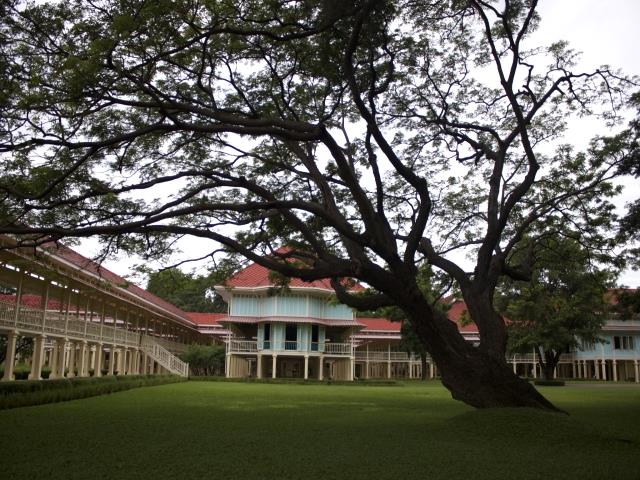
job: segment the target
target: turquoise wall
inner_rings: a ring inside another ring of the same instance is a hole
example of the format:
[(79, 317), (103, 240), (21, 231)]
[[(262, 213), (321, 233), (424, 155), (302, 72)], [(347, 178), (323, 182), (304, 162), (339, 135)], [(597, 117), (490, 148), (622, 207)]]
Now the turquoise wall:
[(345, 305), (329, 303), (326, 298), (321, 298), (305, 295), (286, 294), (288, 295), (264, 296), (233, 295), (230, 304), (230, 315), (235, 316), (281, 316), (304, 317), (334, 319), (353, 319), (353, 311)]
[[(607, 342), (605, 343), (596, 343), (593, 348), (580, 350), (576, 351), (576, 358), (587, 358), (600, 357), (604, 354), (605, 358), (613, 358), (613, 357), (622, 359), (627, 358), (632, 359), (640, 356), (640, 335), (635, 333), (621, 331), (621, 332), (601, 334), (600, 336)], [(629, 336), (633, 337), (634, 349), (614, 349), (614, 336)]]
[[(265, 345), (264, 336), (264, 323), (258, 324), (257, 341), (259, 350), (285, 350), (285, 333), (286, 323), (272, 322), (270, 326), (271, 331), (269, 345)], [(312, 324), (297, 324), (297, 351), (324, 351), (325, 333), (325, 326), (319, 326), (318, 337), (318, 350), (312, 350), (311, 338), (312, 338)]]

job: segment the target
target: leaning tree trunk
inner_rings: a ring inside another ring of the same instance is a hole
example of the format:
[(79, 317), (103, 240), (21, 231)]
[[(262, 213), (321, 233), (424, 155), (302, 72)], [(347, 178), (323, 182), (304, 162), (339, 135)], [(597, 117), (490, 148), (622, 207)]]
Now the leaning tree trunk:
[[(443, 385), (451, 392), (453, 398), (477, 408), (508, 407), (530, 407), (558, 411), (556, 407), (539, 393), (533, 385), (517, 376), (507, 364), (505, 355), (506, 335), (490, 328), (488, 324), (494, 319), (478, 319), (479, 314), (497, 315), (489, 302), (490, 313), (482, 300), (474, 299), (475, 304), (469, 308), (469, 300), (467, 304), (471, 317), (479, 327), (481, 338), (481, 345), (476, 347), (467, 342), (458, 331), (457, 326), (428, 304), (420, 293), (416, 292), (412, 297), (412, 301), (401, 306), (409, 316), (414, 331), (425, 345), (440, 372)], [(482, 339), (483, 331), (487, 334)]]

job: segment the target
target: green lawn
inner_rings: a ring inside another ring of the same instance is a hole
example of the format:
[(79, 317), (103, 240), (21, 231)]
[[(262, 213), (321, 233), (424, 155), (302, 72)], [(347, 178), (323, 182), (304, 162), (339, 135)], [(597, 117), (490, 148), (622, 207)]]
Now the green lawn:
[(0, 479), (49, 478), (321, 479), (501, 479), (640, 479), (640, 388), (625, 386), (575, 386), (541, 389), (559, 406), (572, 414), (568, 416), (517, 409), (475, 411), (451, 399), (447, 391), (437, 383), (384, 387), (193, 382), (146, 388), (70, 402), (0, 411)]

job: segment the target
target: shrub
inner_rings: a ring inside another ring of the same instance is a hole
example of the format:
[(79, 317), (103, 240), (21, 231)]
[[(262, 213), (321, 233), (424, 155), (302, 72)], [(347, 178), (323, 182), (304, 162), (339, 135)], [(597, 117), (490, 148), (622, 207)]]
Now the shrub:
[(141, 375), (139, 376), (122, 376), (118, 378), (113, 376), (99, 377), (79, 377), (37, 381), (24, 381), (0, 383), (0, 410), (25, 406), (36, 405), (83, 398), (126, 390), (142, 386), (149, 386), (186, 381), (186, 378), (170, 375), (161, 375), (149, 376)]
[(191, 374), (197, 376), (205, 376), (220, 375), (224, 372), (225, 352), (225, 347), (220, 345), (190, 345), (186, 353), (181, 355), (181, 359), (189, 364)]

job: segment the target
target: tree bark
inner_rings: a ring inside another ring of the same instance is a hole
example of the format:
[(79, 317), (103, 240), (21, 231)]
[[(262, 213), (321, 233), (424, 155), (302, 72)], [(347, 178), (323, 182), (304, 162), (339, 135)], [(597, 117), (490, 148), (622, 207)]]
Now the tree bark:
[[(465, 340), (459, 332), (456, 325), (443, 314), (432, 308), (420, 293), (411, 294), (412, 302), (406, 302), (402, 307), (408, 315), (417, 336), (422, 340), (440, 372), (443, 385), (450, 390), (453, 398), (476, 408), (515, 407), (528, 407), (560, 411), (537, 391), (533, 385), (517, 376), (507, 364), (505, 356), (506, 334), (495, 333), (490, 339), (500, 342), (499, 346), (489, 341), (476, 347)], [(483, 311), (476, 303), (474, 312)], [(478, 322), (470, 309), (473, 321)], [(471, 300), (480, 303), (480, 299), (476, 298)], [(497, 315), (492, 308), (491, 314)]]

